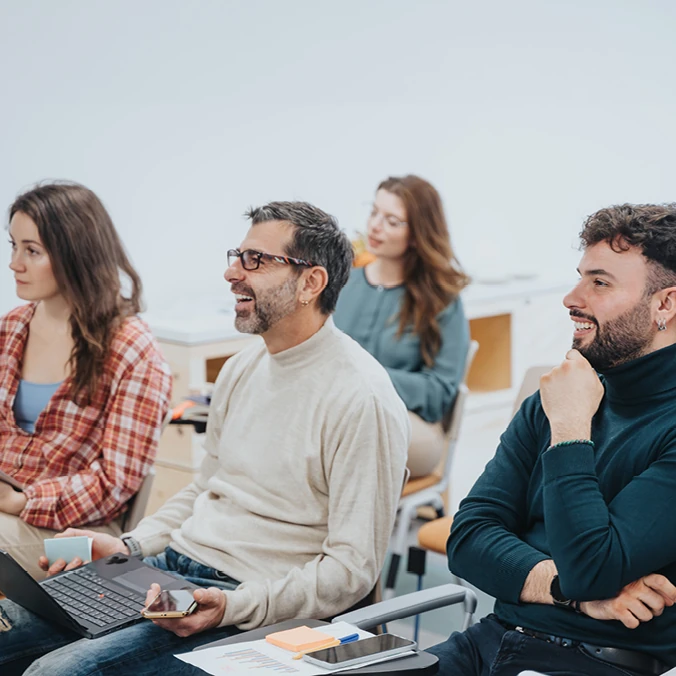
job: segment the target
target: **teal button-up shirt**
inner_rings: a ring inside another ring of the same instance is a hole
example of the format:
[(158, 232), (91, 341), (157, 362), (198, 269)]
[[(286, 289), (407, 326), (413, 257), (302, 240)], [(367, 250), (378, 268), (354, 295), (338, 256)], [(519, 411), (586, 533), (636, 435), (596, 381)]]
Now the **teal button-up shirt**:
[(404, 294), (404, 286), (389, 288), (371, 285), (367, 280), (363, 268), (354, 268), (346, 286), (340, 295), (334, 317), (336, 326), (352, 337), (386, 368), (399, 395), (410, 410), (429, 422), (439, 422), (453, 403), (462, 379), (469, 342), (469, 329), (460, 298), (456, 299), (437, 316), (443, 342), (431, 368), (426, 366), (421, 354), (419, 337), (408, 328), (398, 339), (398, 315)]

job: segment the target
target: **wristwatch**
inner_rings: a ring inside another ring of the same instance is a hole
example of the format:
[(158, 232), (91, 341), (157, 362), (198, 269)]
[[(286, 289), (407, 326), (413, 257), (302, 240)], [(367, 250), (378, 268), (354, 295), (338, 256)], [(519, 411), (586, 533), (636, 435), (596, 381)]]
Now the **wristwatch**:
[(126, 545), (129, 550), (131, 556), (139, 558), (142, 558), (142, 551), (140, 543), (134, 538), (130, 536), (121, 537), (122, 542)]
[(562, 592), (558, 574), (553, 577), (550, 587), (550, 593), (552, 597), (554, 605), (556, 606), (568, 608), (572, 610), (576, 610), (573, 600), (565, 597)]

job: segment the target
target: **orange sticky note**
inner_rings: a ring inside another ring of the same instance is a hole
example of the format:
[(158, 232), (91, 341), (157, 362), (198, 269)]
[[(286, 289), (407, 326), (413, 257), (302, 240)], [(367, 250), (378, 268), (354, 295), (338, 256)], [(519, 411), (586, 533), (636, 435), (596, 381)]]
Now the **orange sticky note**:
[(302, 626), (293, 629), (272, 633), (265, 636), (266, 640), (272, 644), (287, 650), (295, 652), (300, 652), (322, 647), (324, 645), (335, 641), (334, 637), (306, 626)]

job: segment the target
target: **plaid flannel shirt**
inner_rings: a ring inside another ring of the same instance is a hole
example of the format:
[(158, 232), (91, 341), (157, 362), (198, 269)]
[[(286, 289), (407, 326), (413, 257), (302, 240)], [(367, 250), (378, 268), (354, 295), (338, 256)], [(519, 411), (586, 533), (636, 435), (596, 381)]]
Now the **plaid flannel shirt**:
[(126, 502), (136, 493), (155, 458), (163, 420), (168, 409), (171, 392), (171, 373), (147, 325), (136, 316), (125, 319), (113, 340), (100, 385), (89, 406), (80, 407), (67, 397), (68, 378), (62, 383), (36, 421), (35, 432), (31, 435), (17, 426), (13, 406), (21, 374), (22, 357), (35, 304), (28, 304), (15, 309), (0, 319), (0, 468), (23, 484), (27, 502), (20, 518), (34, 526), (60, 530), (70, 526), (98, 525), (110, 522), (124, 511)]

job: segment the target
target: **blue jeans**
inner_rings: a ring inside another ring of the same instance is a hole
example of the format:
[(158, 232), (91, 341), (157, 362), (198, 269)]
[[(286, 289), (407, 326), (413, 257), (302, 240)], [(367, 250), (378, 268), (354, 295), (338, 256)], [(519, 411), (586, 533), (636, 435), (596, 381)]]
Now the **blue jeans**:
[(439, 658), (439, 676), (517, 676), (522, 670), (532, 670), (555, 676), (636, 676), (636, 672), (632, 672), (601, 661), (587, 654), (579, 648), (563, 647), (507, 629), (498, 622), (496, 616), (490, 615), (464, 632), (455, 632), (446, 641), (426, 650)]
[[(45, 621), (10, 601), (0, 601), (0, 674), (4, 676), (25, 675), (66, 676), (113, 675), (132, 674), (139, 676), (161, 674), (196, 675), (205, 673), (175, 658), (173, 654), (191, 651), (195, 647), (239, 633), (235, 627), (217, 628), (185, 638), (180, 638), (168, 631), (159, 628), (149, 621), (144, 621), (96, 639), (85, 639)], [(145, 563), (204, 587), (215, 587), (232, 590), (240, 583), (225, 574), (201, 564), (167, 547), (163, 553), (144, 559)]]

